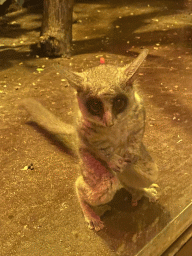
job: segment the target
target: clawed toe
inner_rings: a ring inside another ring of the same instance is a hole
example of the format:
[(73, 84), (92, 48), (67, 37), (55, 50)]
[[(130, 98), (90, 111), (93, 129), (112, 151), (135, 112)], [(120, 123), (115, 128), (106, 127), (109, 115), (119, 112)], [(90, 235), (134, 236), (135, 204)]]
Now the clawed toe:
[(95, 231), (99, 231), (104, 228), (104, 224), (103, 223), (100, 219), (99, 217), (95, 218), (91, 217), (93, 218), (91, 218), (85, 221), (88, 223), (88, 228), (92, 230), (94, 229)]
[(88, 228), (92, 230), (94, 229), (95, 231), (99, 231), (104, 228), (104, 225), (102, 221), (97, 222), (99, 221), (93, 221), (95, 222), (91, 221), (88, 225)]
[(154, 198), (149, 198), (149, 202), (155, 203), (158, 199), (158, 197), (152, 197)]
[(155, 183), (151, 185), (150, 188), (159, 188), (158, 184), (155, 184)]

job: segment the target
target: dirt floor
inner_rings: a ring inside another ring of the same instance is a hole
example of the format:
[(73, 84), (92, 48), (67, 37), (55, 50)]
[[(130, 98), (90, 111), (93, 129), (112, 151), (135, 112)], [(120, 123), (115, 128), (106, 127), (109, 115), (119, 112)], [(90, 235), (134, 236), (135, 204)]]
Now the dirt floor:
[[(15, 255), (19, 256), (56, 255), (108, 256), (119, 255), (134, 256), (169, 224), (192, 200), (192, 175), (191, 171), (192, 155), (192, 33), (192, 0), (168, 1), (138, 0), (96, 1), (78, 1), (74, 8), (78, 21), (73, 26), (73, 56), (69, 59), (60, 58), (50, 59), (31, 51), (30, 46), (38, 41), (42, 17), (39, 9), (28, 12), (22, 10), (0, 18), (0, 157), (1, 161), (0, 192), (0, 255), (4, 256)], [(149, 48), (149, 55), (139, 74), (140, 86), (140, 91), (144, 98), (147, 114), (147, 120), (144, 141), (159, 166), (159, 177), (157, 182), (160, 187), (160, 200), (154, 204), (143, 198), (135, 208), (131, 207), (129, 193), (123, 190), (119, 191), (111, 203), (112, 210), (101, 217), (105, 224), (105, 228), (97, 233), (88, 229), (84, 221), (80, 207), (76, 197), (74, 184), (79, 172), (78, 162), (57, 143), (36, 126), (26, 123), (30, 120), (25, 111), (19, 107), (19, 100), (28, 97), (36, 98), (63, 120), (69, 123), (75, 122), (75, 114), (77, 107), (74, 91), (69, 86), (62, 74), (62, 68), (67, 67), (73, 70), (80, 71), (93, 66), (99, 65), (99, 58), (104, 57), (107, 63), (119, 65), (123, 65), (131, 61), (144, 48)], [(26, 169), (32, 162), (35, 169)], [(159, 256), (157, 247), (157, 253), (145, 255)]]

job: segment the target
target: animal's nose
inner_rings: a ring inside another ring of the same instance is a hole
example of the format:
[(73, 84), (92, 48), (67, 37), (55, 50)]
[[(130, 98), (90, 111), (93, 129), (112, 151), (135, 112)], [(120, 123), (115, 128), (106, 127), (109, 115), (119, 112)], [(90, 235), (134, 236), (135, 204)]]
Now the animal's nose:
[(104, 114), (103, 119), (104, 124), (109, 127), (114, 125), (112, 113), (110, 111), (106, 111)]

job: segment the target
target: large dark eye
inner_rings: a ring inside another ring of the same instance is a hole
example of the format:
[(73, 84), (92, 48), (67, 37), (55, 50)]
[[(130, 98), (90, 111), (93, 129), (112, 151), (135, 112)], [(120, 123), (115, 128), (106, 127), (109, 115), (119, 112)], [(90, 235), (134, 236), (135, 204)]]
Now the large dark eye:
[(87, 101), (86, 103), (88, 111), (93, 115), (102, 116), (104, 111), (103, 107), (103, 103), (98, 99), (93, 97), (90, 97)]
[(124, 111), (127, 106), (128, 102), (128, 100), (126, 96), (124, 95), (120, 95), (116, 96), (113, 100), (113, 111), (117, 114), (118, 114)]

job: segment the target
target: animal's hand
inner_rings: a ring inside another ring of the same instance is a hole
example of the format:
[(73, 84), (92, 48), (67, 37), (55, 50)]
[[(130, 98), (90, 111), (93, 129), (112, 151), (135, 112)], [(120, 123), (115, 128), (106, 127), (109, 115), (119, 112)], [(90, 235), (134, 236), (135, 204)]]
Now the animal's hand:
[(121, 172), (123, 171), (123, 167), (129, 162), (129, 159), (124, 158), (116, 154), (114, 154), (112, 158), (110, 160), (108, 164), (111, 169), (116, 172)]

